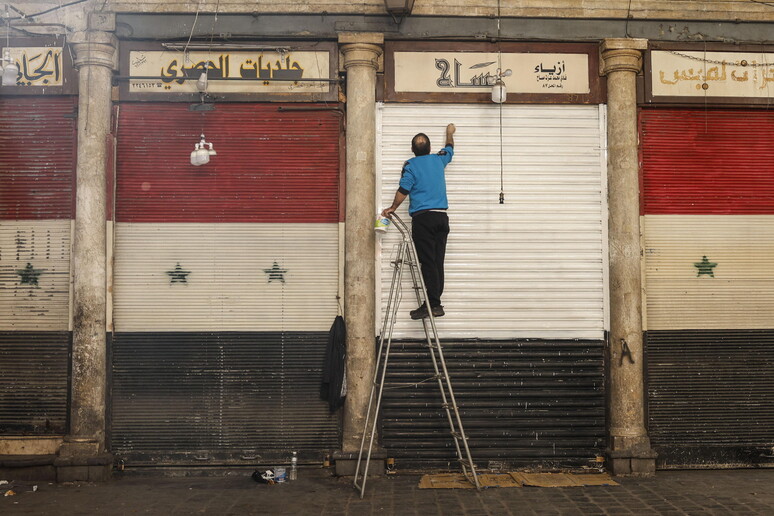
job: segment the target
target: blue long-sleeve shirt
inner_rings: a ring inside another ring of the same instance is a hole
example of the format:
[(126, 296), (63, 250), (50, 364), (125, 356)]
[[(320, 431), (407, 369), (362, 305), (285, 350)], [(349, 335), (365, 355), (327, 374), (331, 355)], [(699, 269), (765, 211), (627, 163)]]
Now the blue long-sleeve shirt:
[(409, 196), (409, 215), (413, 216), (417, 212), (434, 209), (448, 209), (448, 203), (445, 179), (445, 168), (452, 159), (454, 151), (452, 146), (447, 145), (436, 154), (417, 156), (406, 161), (403, 167), (399, 184), (399, 192)]

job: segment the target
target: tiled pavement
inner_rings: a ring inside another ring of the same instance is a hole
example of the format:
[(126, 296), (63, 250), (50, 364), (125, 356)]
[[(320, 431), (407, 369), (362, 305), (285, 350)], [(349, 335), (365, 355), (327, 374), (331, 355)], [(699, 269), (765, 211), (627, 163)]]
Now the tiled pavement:
[(364, 499), (353, 489), (350, 478), (333, 477), (329, 469), (300, 469), (298, 481), (274, 486), (256, 484), (250, 477), (250, 471), (232, 471), (219, 476), (197, 477), (170, 477), (127, 474), (102, 484), (81, 483), (60, 485), (39, 482), (37, 492), (30, 491), (31, 483), (23, 483), (19, 495), (0, 498), (0, 515), (136, 515), (140, 514), (167, 515), (209, 514), (214, 515), (386, 515), (459, 515), (464, 516), (541, 515), (708, 514), (722, 515), (739, 514), (774, 515), (774, 469), (699, 471), (660, 471), (654, 479), (618, 479), (620, 486), (600, 487), (536, 488), (532, 487), (473, 490), (421, 490), (417, 487), (419, 476), (406, 474), (369, 479)]

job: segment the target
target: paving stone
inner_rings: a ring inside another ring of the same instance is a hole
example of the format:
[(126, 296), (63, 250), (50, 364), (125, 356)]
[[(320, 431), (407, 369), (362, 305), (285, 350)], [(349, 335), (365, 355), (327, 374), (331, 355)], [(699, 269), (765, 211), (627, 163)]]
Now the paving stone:
[(352, 486), (351, 479), (333, 477), (328, 469), (301, 470), (297, 481), (275, 486), (256, 484), (249, 476), (199, 477), (193, 478), (140, 476), (129, 473), (104, 483), (74, 482), (63, 484), (40, 483), (37, 492), (23, 492), (13, 497), (0, 497), (0, 512), (3, 516), (53, 514), (68, 516), (87, 514), (125, 515), (230, 514), (241, 516), (259, 515), (350, 516), (386, 515), (448, 516), (567, 515), (647, 515), (678, 514), (683, 515), (774, 514), (774, 470), (661, 471), (649, 479), (621, 478), (617, 487), (520, 488), (439, 490), (418, 490), (419, 475), (404, 474), (369, 480), (363, 501)]

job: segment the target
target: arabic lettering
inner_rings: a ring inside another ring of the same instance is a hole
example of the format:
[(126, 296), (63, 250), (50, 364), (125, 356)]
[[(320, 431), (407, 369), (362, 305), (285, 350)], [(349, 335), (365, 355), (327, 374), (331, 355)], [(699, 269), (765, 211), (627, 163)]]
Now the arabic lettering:
[(228, 55), (220, 55), (217, 63), (210, 60), (202, 60), (187, 67), (183, 65), (178, 71), (178, 59), (173, 59), (166, 68), (162, 67), (161, 72), (162, 82), (167, 83), (176, 82), (183, 85), (185, 78), (198, 78), (202, 73), (206, 72), (209, 80), (229, 77), (229, 73), (230, 59)]
[(16, 63), (19, 68), (19, 73), (17, 77), (17, 85), (22, 86), (48, 86), (61, 85), (62, 81), (62, 66), (61, 51), (52, 49), (32, 56), (25, 52)]
[(542, 82), (542, 88), (563, 88), (563, 82), (567, 80), (566, 67), (565, 61), (559, 61), (550, 68), (546, 67), (542, 62), (534, 67), (537, 82)]
[[(453, 79), (450, 75), (450, 71), (451, 67), (449, 61), (445, 59), (435, 59), (435, 66), (441, 73), (436, 81), (436, 85), (444, 88), (448, 87), (461, 88), (479, 88), (491, 86), (495, 83), (497, 77), (495, 73), (490, 72), (475, 74), (468, 78), (463, 78), (462, 63), (455, 59), (454, 60)], [(467, 69), (479, 69), (489, 67), (496, 64), (495, 61), (476, 63)]]
[[(732, 82), (751, 82), (759, 89), (764, 89), (768, 87), (767, 82), (774, 82), (774, 66), (769, 68), (753, 66), (752, 74), (742, 65), (722, 61), (720, 66), (713, 66), (707, 69), (699, 68), (674, 69), (670, 77), (664, 70), (659, 70), (659, 79), (662, 84), (675, 85), (681, 82), (696, 82), (696, 89), (708, 89), (705, 85), (709, 82), (726, 82), (730, 76)], [(753, 60), (752, 64), (756, 66), (757, 62)], [(727, 68), (732, 68), (729, 74)]]
[[(201, 60), (188, 66), (180, 65), (178, 59), (172, 59), (166, 66), (162, 66), (161, 71), (162, 82), (167, 84), (167, 90), (173, 82), (183, 84), (187, 78), (198, 78), (203, 72), (207, 73), (209, 80), (227, 79), (232, 77), (231, 71), (232, 57), (228, 54), (221, 54), (216, 61), (210, 60)], [(272, 61), (267, 59), (264, 67), (264, 55), (260, 54), (257, 59), (247, 58), (240, 62), (238, 77), (245, 79), (255, 79), (267, 81), (270, 79), (292, 81), (299, 81), (303, 79), (304, 69), (297, 61), (293, 61), (290, 56), (286, 55), (284, 61), (280, 60)]]

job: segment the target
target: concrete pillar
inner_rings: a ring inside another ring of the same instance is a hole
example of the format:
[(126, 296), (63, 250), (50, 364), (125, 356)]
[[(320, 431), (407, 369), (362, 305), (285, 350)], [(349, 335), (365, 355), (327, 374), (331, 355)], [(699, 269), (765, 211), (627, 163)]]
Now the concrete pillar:
[(636, 78), (642, 67), (642, 51), (647, 48), (647, 40), (621, 38), (604, 40), (601, 47), (604, 74), (607, 78), (608, 104), (607, 115), (609, 223), (609, 243), (611, 326), (609, 338), (609, 411), (610, 431), (608, 453), (609, 465), (614, 475), (651, 475), (655, 473), (655, 458), (645, 427), (641, 265), (639, 211), (639, 186)]
[(373, 225), (376, 216), (375, 195), (375, 108), (376, 74), (382, 52), (383, 33), (341, 33), (339, 37), (344, 67), (347, 74), (346, 189), (345, 254), (344, 290), (347, 333), (347, 394), (344, 417), (343, 452), (353, 452), (359, 450), (375, 364), (375, 239)]
[(79, 75), (78, 144), (77, 150), (76, 209), (72, 259), (73, 281), (73, 322), (72, 377), (70, 413), (70, 431), (61, 449), (57, 466), (65, 472), (59, 480), (95, 480), (102, 473), (88, 469), (105, 465), (98, 462), (105, 452), (106, 401), (106, 176), (107, 138), (110, 131), (111, 109), (112, 74), (117, 62), (117, 41), (114, 35), (107, 32), (89, 30), (75, 33), (69, 40), (75, 57), (74, 63)]

